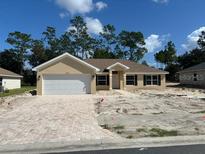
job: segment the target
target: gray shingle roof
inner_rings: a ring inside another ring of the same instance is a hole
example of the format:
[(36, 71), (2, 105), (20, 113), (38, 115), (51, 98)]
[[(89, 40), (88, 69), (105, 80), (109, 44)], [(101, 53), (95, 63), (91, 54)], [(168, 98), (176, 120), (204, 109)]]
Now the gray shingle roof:
[(179, 72), (180, 73), (192, 71), (203, 70), (205, 70), (205, 62), (201, 63), (197, 65), (190, 67)]
[(21, 78), (22, 76), (13, 72), (10, 71), (2, 68), (0, 66), (0, 78), (2, 76), (13, 77), (17, 77)]
[(137, 73), (135, 72), (144, 73), (156, 73), (163, 74), (167, 74), (169, 73), (161, 70), (146, 66), (146, 65), (139, 64), (135, 62), (127, 60), (115, 59), (87, 59), (84, 61), (100, 69), (101, 72), (105, 71), (107, 67), (114, 64), (118, 62), (129, 67), (131, 69), (126, 70), (126, 72), (133, 72)]

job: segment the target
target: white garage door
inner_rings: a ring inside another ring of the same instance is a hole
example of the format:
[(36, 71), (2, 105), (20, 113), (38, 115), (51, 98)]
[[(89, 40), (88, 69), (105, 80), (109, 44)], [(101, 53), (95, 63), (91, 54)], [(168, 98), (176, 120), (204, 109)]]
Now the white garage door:
[(81, 94), (90, 93), (90, 87), (91, 79), (91, 75), (44, 75), (43, 78), (43, 94), (46, 95), (62, 95), (77, 94)]

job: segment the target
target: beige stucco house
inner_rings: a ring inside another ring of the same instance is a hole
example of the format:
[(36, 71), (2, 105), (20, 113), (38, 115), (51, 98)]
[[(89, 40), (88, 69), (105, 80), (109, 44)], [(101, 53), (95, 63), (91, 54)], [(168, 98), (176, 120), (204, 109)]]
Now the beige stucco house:
[(179, 73), (180, 84), (187, 85), (192, 85), (196, 86), (205, 87), (205, 62), (202, 63), (189, 68), (183, 70), (177, 73)]
[(115, 59), (92, 59), (82, 60), (71, 55), (66, 53), (57, 57), (34, 68), (33, 67), (33, 71), (37, 71), (37, 95), (56, 95), (79, 94), (85, 94), (83, 93), (94, 94), (98, 90), (102, 90), (121, 89), (125, 90), (141, 88), (165, 88), (165, 76), (168, 72), (163, 71), (133, 62), (132, 61)]
[(6, 90), (15, 89), (21, 88), (21, 79), (24, 77), (20, 75), (13, 72), (0, 67), (0, 91)]

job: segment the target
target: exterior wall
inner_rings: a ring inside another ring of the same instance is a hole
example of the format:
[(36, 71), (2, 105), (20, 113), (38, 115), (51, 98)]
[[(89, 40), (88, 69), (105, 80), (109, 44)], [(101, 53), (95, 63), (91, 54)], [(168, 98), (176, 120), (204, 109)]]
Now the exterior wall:
[(109, 86), (107, 85), (97, 85), (96, 88), (96, 90), (109, 90)]
[[(109, 84), (111, 85), (96, 85), (96, 90), (111, 90), (112, 88), (112, 73), (111, 72), (107, 73), (98, 73), (104, 75), (108, 75), (109, 73)], [(119, 79), (120, 89), (123, 90), (124, 88), (124, 81), (123, 77), (124, 73), (123, 71), (119, 71)]]
[(21, 79), (19, 78), (15, 78), (3, 77), (2, 80), (2, 85), (4, 88), (5, 89), (16, 89), (21, 88)]
[(166, 76), (163, 74), (159, 75), (161, 76), (161, 83), (160, 87), (159, 85), (148, 85), (144, 86), (144, 74), (137, 74), (138, 82), (137, 82), (138, 84), (136, 86), (132, 85), (126, 85), (125, 89), (128, 90), (144, 89), (164, 89), (166, 86)]
[[(166, 86), (166, 75), (164, 74), (159, 75), (161, 76), (161, 85), (148, 85), (144, 86), (144, 74), (137, 74), (138, 82), (139, 83), (135, 86), (136, 85), (126, 85), (126, 73), (125, 73), (121, 71), (120, 73), (119, 71), (120, 79), (120, 89), (123, 90), (129, 90), (144, 89), (164, 89)], [(100, 90), (109, 90), (110, 88), (110, 86), (104, 85), (106, 86), (99, 85), (95, 87), (97, 88), (95, 89)], [(111, 81), (111, 78), (110, 79)]]
[(70, 58), (65, 58), (61, 60), (42, 69), (37, 72), (37, 94), (39, 95), (43, 95), (43, 75), (56, 74), (63, 74), (61, 75), (70, 74), (91, 74), (91, 92), (92, 94), (96, 92), (96, 77), (95, 73), (93, 69), (89, 68), (83, 64), (80, 63)]
[[(193, 85), (198, 86), (205, 87), (205, 69), (204, 71), (200, 70), (202, 71), (188, 72), (186, 72), (180, 73), (179, 79), (180, 77), (180, 83), (186, 85)], [(194, 74), (197, 74), (197, 81), (194, 81)]]
[(42, 95), (43, 83), (42, 84), (43, 80), (42, 82), (43, 78), (43, 75), (39, 72), (37, 72), (37, 95)]
[(120, 89), (123, 90), (124, 89), (124, 85), (123, 72), (121, 72), (123, 71), (119, 72), (120, 86)]

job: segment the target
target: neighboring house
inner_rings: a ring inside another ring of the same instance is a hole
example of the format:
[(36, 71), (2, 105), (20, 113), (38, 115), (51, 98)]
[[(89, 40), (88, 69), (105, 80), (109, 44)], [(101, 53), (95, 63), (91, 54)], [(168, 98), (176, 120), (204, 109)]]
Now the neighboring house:
[(179, 73), (179, 75), (180, 83), (186, 85), (193, 85), (198, 86), (205, 87), (205, 62), (202, 63), (189, 68), (183, 70), (177, 73)]
[(81, 60), (67, 53), (66, 53), (57, 57), (34, 68), (33, 67), (33, 71), (37, 71), (37, 95), (56, 95), (79, 94), (89, 93), (94, 94), (98, 90), (125, 89), (150, 88), (165, 88), (165, 76), (168, 72), (163, 71), (132, 62), (133, 61), (114, 59), (93, 59)]
[(22, 76), (8, 70), (4, 69), (0, 67), (0, 87), (3, 87), (4, 90), (9, 89), (14, 89), (21, 88), (21, 80)]

